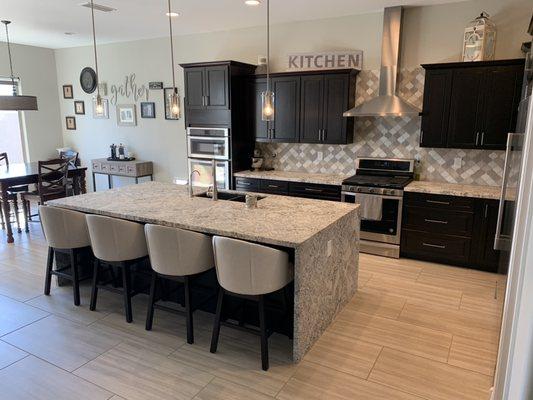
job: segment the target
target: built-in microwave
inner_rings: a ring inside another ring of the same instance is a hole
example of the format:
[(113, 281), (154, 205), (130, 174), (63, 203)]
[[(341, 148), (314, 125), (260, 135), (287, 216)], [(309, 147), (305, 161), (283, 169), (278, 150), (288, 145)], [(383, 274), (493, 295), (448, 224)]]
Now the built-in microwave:
[(210, 159), (229, 160), (231, 156), (230, 151), (230, 146), (229, 129), (225, 128), (212, 128), (190, 127), (187, 130), (188, 155), (192, 158), (203, 158)]
[[(189, 176), (191, 177), (193, 186), (208, 187), (213, 185), (212, 177), (212, 160), (189, 158)], [(231, 176), (230, 173), (230, 161), (221, 160), (217, 160), (216, 165), (216, 169), (217, 189), (230, 189)], [(191, 174), (195, 169), (198, 173)]]

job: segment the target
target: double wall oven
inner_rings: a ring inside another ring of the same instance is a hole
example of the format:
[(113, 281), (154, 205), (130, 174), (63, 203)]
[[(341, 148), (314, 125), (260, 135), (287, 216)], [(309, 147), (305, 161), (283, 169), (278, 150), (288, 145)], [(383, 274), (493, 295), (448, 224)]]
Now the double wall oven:
[(200, 173), (192, 176), (194, 186), (203, 186), (207, 187), (213, 184), (212, 180), (211, 167), (212, 159), (216, 160), (217, 166), (216, 170), (217, 186), (220, 189), (229, 189), (231, 180), (231, 144), (230, 129), (222, 127), (187, 127), (187, 143), (189, 170), (189, 177), (192, 171), (196, 170)]
[(360, 158), (356, 160), (356, 175), (343, 181), (341, 196), (342, 201), (360, 204), (361, 209), (360, 249), (363, 252), (398, 258), (400, 253), (400, 242), (403, 200), (403, 188), (413, 180), (414, 168), (414, 160), (400, 159)]

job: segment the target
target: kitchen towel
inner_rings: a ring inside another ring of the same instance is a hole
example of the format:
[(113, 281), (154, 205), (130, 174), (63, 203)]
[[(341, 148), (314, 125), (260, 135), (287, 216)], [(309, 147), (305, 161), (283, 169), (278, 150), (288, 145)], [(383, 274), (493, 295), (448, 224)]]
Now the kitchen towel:
[(360, 213), (361, 219), (377, 221), (382, 219), (382, 197), (378, 195), (367, 194), (357, 193), (355, 197), (355, 203), (360, 204)]

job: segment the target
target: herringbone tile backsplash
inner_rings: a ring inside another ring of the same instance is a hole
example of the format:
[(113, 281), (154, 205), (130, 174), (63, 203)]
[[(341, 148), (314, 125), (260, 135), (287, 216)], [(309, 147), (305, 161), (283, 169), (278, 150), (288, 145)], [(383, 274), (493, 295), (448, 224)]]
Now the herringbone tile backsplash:
[[(420, 117), (365, 117), (355, 119), (354, 144), (343, 145), (299, 144), (281, 143), (257, 144), (265, 156), (265, 164), (280, 170), (298, 171), (316, 173), (335, 173), (349, 175), (355, 174), (354, 162), (356, 157), (380, 157), (413, 158), (419, 154), (421, 161), (420, 171), (422, 180), (443, 181), (453, 183), (488, 185), (500, 185), (502, 176), (505, 152), (499, 151), (425, 148), (419, 148)], [(399, 79), (399, 93), (402, 98), (421, 108), (424, 82), (424, 70), (420, 68), (402, 70)], [(357, 80), (356, 105), (377, 95), (379, 83), (379, 71), (360, 71)], [(454, 158), (462, 158), (462, 166), (458, 168), (454, 167)]]

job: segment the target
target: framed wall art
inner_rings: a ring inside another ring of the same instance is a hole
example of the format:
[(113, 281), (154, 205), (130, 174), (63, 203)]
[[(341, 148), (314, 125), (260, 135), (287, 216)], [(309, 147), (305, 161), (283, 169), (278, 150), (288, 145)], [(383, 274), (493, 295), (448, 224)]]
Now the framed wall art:
[(63, 98), (66, 99), (73, 99), (73, 86), (71, 85), (63, 85)]
[(80, 115), (85, 115), (85, 108), (84, 101), (74, 101), (74, 108), (75, 114)]
[(118, 126), (122, 126), (129, 127), (137, 125), (136, 112), (136, 108), (135, 104), (125, 104), (116, 106), (117, 116), (117, 122)]
[(153, 102), (141, 102), (140, 104), (141, 118), (156, 118), (155, 109), (155, 103)]
[(66, 129), (69, 130), (76, 130), (76, 120), (74, 116), (67, 116), (66, 119)]

